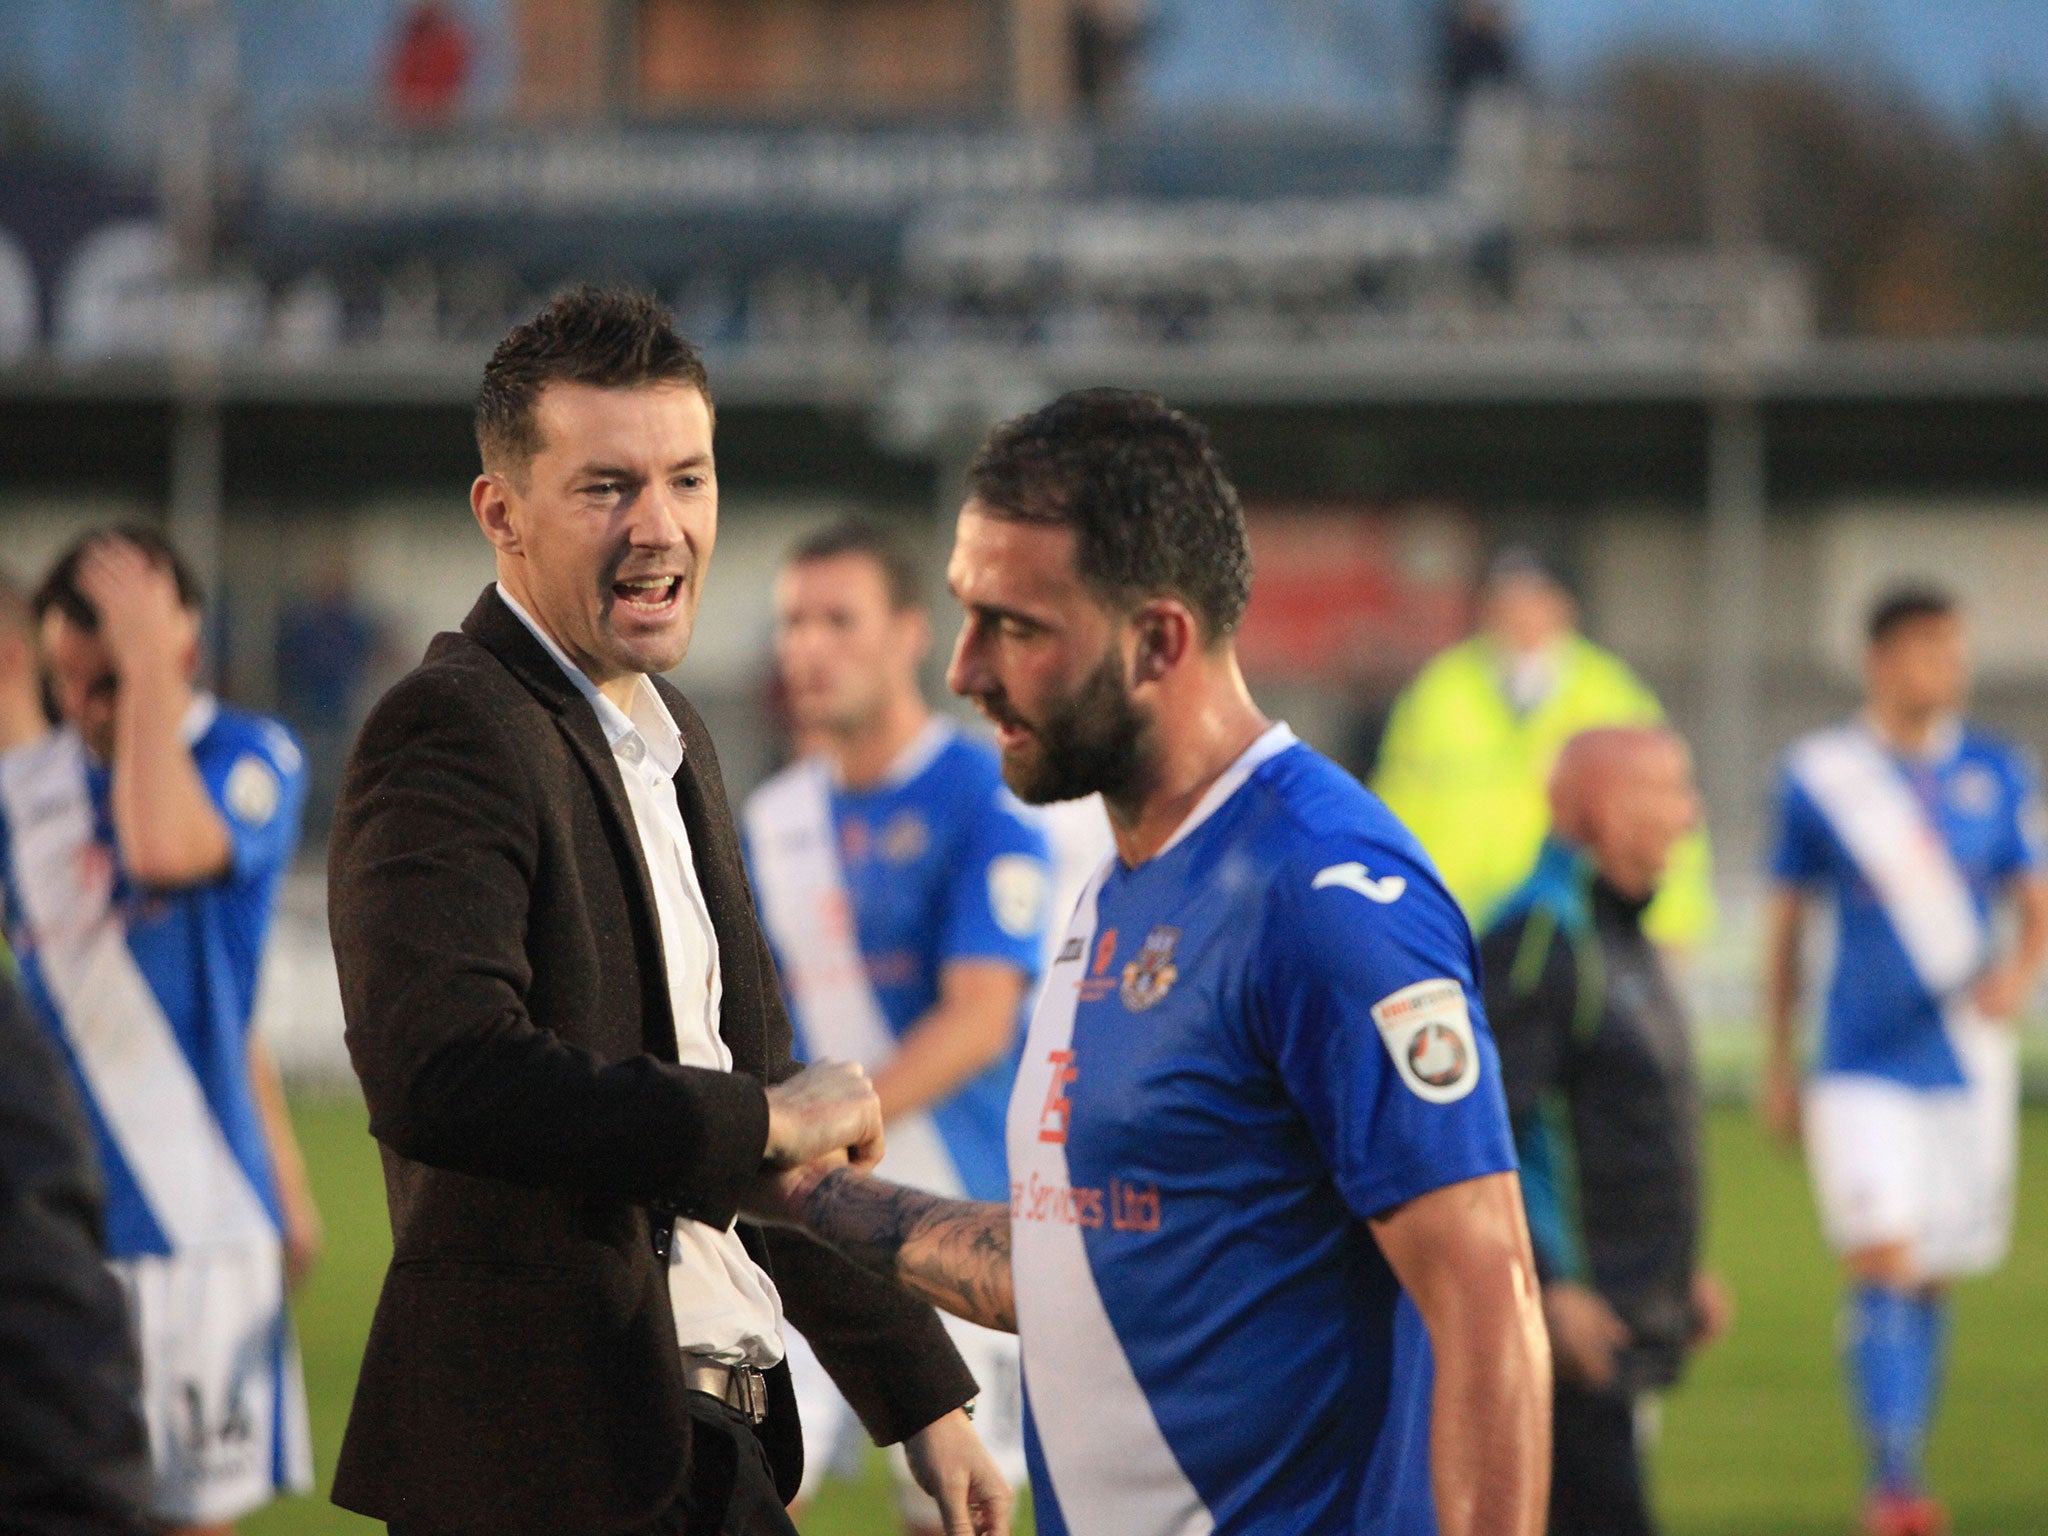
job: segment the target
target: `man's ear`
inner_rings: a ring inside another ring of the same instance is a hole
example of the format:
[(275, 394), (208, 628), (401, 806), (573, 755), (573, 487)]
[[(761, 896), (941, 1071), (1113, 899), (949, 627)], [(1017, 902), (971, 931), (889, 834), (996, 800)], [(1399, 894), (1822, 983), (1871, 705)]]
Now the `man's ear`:
[(197, 677), (200, 667), (203, 627), (203, 616), (197, 610), (181, 608), (180, 612), (184, 620), (184, 633), (179, 644), (179, 660), (183, 675), (189, 682)]
[(481, 529), (496, 548), (505, 553), (517, 553), (520, 548), (520, 538), (512, 513), (509, 493), (503, 478), (495, 473), (485, 472), (472, 481), (470, 499), (473, 513)]
[(1136, 640), (1132, 663), (1132, 682), (1134, 686), (1159, 681), (1184, 660), (1197, 644), (1195, 622), (1186, 606), (1169, 598), (1144, 604), (1133, 617)]

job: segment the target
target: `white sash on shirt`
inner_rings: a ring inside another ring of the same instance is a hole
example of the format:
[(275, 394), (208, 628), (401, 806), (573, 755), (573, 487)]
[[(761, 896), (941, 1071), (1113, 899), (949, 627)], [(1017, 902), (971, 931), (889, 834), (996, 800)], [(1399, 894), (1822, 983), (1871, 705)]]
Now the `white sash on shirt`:
[(1811, 736), (1795, 748), (1789, 763), (1794, 776), (1841, 841), (1876, 896), (1915, 971), (1931, 998), (1944, 1005), (1981, 972), (1989, 952), (1989, 935), (1968, 886), (1943, 835), (1888, 754), (1863, 726), (1846, 725)]
[(1095, 954), (1098, 894), (1113, 865), (1106, 859), (1083, 891), (1035, 1009), (1006, 1122), (1007, 1155), (1012, 1185), (1012, 1264), (1026, 1387), (1045, 1465), (1068, 1530), (1075, 1536), (1211, 1536), (1215, 1521), (1168, 1443), (1104, 1304), (1082, 1233), (1087, 1214), (1076, 1215), (1065, 1139), (1067, 1072), (1086, 1069), (1075, 1057), (1073, 1042), (1080, 984)]
[(123, 922), (112, 904), (113, 868), (95, 837), (82, 743), (69, 729), (0, 757), (0, 805), (12, 835), (13, 871), (34, 960), (93, 1099), (157, 1223), (175, 1250), (277, 1237), (277, 1228), (231, 1147), (169, 1020), (130, 950)]
[[(749, 800), (744, 813), (763, 923), (772, 942), (807, 1056), (858, 1062), (872, 1073), (895, 1056), (898, 1044), (873, 988), (859, 946), (854, 915), (839, 862), (830, 802), (829, 768), (822, 758), (809, 758), (792, 765), (760, 787)], [(886, 1128), (887, 1153), (877, 1172), (897, 1182), (956, 1198), (966, 1194), (959, 1172), (929, 1112), (919, 1109), (894, 1118)]]
[(1938, 1009), (1948, 1041), (1970, 1090), (1998, 1102), (2017, 1102), (2019, 1078), (2018, 1031), (2009, 1024), (1988, 1019), (1976, 1008), (1970, 988), (1990, 956), (1991, 936), (1944, 836), (1883, 748), (1862, 726), (1847, 725), (1812, 736), (1793, 751), (1792, 773), (1832, 827), (1876, 895), (1915, 972)]

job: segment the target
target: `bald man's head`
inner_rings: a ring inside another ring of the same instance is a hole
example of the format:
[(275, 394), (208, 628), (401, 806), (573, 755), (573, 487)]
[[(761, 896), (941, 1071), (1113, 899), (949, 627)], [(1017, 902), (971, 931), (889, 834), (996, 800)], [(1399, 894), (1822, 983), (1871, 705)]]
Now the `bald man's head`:
[(1688, 748), (1676, 733), (1664, 727), (1610, 727), (1584, 731), (1569, 740), (1559, 755), (1549, 783), (1553, 828), (1560, 838), (1586, 851), (1607, 882), (1626, 895), (1645, 900), (1661, 881), (1673, 844), (1697, 823), (1700, 809)]

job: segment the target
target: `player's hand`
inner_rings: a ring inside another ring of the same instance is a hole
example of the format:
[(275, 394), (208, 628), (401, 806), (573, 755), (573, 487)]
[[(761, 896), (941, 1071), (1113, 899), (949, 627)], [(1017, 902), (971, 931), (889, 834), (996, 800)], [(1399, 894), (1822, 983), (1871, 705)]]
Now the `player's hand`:
[(324, 1246), (324, 1225), (308, 1191), (295, 1198), (280, 1188), (285, 1217), (284, 1258), (287, 1285), (290, 1290), (297, 1291), (310, 1276), (320, 1257)]
[(1613, 1384), (1617, 1374), (1616, 1353), (1631, 1340), (1630, 1330), (1604, 1299), (1587, 1286), (1571, 1282), (1550, 1282), (1543, 1287), (1543, 1306), (1557, 1370), (1566, 1380), (1589, 1389), (1602, 1390)]
[(151, 561), (139, 547), (115, 535), (95, 541), (82, 556), (77, 577), (79, 589), (99, 616), (99, 631), (118, 675), (127, 676), (152, 665), (182, 664), (197, 643), (197, 617), (181, 606), (173, 573)]
[(803, 1228), (807, 1225), (806, 1210), (810, 1196), (824, 1176), (837, 1169), (847, 1167), (849, 1162), (845, 1149), (838, 1149), (826, 1156), (793, 1168), (764, 1170), (740, 1197), (741, 1213), (754, 1221), (769, 1225)]
[(1706, 1270), (1700, 1270), (1694, 1276), (1691, 1288), (1691, 1307), (1693, 1318), (1693, 1332), (1688, 1346), (1696, 1350), (1710, 1346), (1726, 1334), (1733, 1322), (1734, 1308), (1732, 1297), (1716, 1275)]
[(791, 1169), (841, 1151), (856, 1168), (870, 1169), (882, 1159), (885, 1135), (878, 1096), (860, 1064), (822, 1061), (809, 1065), (792, 1077), (767, 1089), (769, 1132), (763, 1160), (772, 1168)]
[(1765, 1132), (1782, 1150), (1795, 1150), (1800, 1144), (1802, 1129), (1800, 1088), (1797, 1071), (1789, 1061), (1774, 1059), (1767, 1062), (1758, 1087), (1757, 1112)]
[(963, 1410), (954, 1410), (903, 1442), (914, 1479), (938, 1504), (946, 1536), (1008, 1536), (1014, 1496)]
[(1972, 1002), (1979, 1013), (1988, 1020), (2004, 1023), (2014, 1020), (2027, 1002), (2032, 980), (2022, 968), (2010, 961), (1994, 967), (1979, 978), (1972, 992)]

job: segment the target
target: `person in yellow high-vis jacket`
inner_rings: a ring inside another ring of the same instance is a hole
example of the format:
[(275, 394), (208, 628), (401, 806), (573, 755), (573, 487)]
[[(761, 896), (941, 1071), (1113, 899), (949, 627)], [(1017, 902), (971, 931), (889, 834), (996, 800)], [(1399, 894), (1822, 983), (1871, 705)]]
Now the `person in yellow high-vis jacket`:
[[(1476, 927), (1531, 873), (1549, 825), (1546, 785), (1556, 754), (1575, 733), (1597, 726), (1653, 723), (1664, 719), (1660, 702), (1621, 659), (1578, 634), (1576, 606), (1559, 580), (1529, 552), (1509, 549), (1496, 559), (1488, 574), (1480, 633), (1434, 657), (1396, 700), (1382, 744), (1372, 787), (1418, 838)], [(1660, 943), (1686, 948), (1706, 938), (1715, 917), (1707, 837), (1697, 831), (1675, 847), (1666, 880), (1645, 918), (1645, 931)]]

